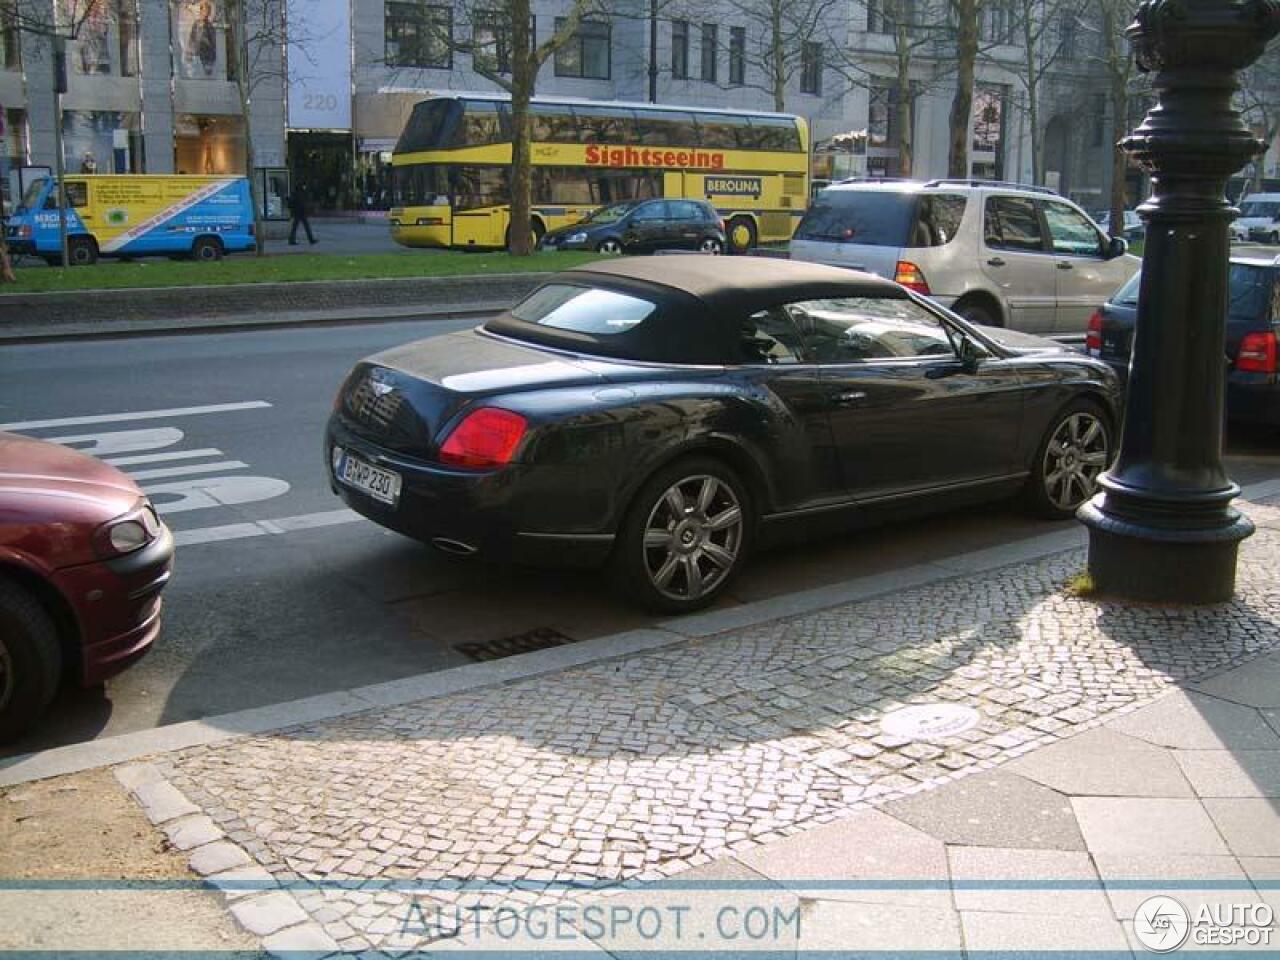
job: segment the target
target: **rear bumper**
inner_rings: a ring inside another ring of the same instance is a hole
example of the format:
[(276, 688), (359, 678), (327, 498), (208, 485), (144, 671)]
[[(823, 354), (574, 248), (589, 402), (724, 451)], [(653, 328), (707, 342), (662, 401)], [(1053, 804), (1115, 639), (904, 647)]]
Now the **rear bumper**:
[[(1226, 390), (1225, 395), (1228, 420), (1236, 422), (1280, 425), (1280, 376), (1267, 374), (1243, 373), (1236, 371), (1228, 371), (1225, 384)], [(1129, 362), (1103, 358), (1119, 378), (1121, 385), (1127, 384)]]
[[(547, 530), (540, 521), (549, 511), (539, 509), (540, 497), (555, 496), (556, 478), (535, 467), (516, 465), (493, 472), (471, 472), (418, 461), (382, 447), (354, 434), (336, 417), (332, 417), (326, 430), (325, 464), (332, 490), (352, 509), (381, 526), (432, 545), (448, 553), (492, 561), (564, 566), (597, 566), (606, 560), (614, 542), (612, 533), (593, 529)], [(370, 463), (401, 475), (399, 503), (392, 507), (337, 480), (332, 468), (332, 449), (336, 445)]]
[(160, 535), (147, 547), (117, 559), (68, 568), (57, 572), (53, 578), (54, 583), (71, 604), (78, 622), (81, 644), (79, 679), (86, 686), (95, 685), (118, 673), (142, 657), (152, 645), (160, 630), (162, 605), (160, 594), (171, 578), (175, 542), (167, 527), (162, 526)]

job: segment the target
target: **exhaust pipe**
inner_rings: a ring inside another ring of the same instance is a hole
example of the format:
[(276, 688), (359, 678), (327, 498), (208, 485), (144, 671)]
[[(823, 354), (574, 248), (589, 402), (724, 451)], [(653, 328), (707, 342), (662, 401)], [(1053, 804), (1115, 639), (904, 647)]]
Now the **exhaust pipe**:
[(432, 545), (443, 552), (457, 556), (471, 556), (477, 553), (477, 547), (457, 540), (441, 537), (437, 537), (430, 541)]

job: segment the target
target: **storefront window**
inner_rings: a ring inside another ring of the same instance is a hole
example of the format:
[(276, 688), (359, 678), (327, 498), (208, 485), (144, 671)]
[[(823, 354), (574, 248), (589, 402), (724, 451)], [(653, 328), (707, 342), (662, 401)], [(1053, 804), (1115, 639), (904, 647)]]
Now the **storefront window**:
[(87, 5), (75, 0), (64, 0), (62, 17), (71, 27), (74, 37), (74, 44), (68, 59), (70, 69), (75, 73), (88, 76), (101, 75), (134, 76), (138, 73), (138, 28), (136, 0), (88, 0)]
[(140, 130), (139, 114), (111, 111), (65, 111), (63, 115), (63, 136), (65, 161), (68, 172), (83, 173), (141, 172), (141, 158), (138, 147)]
[(5, 213), (12, 212), (15, 203), (19, 199), (16, 172), (28, 162), (26, 112), (19, 109), (0, 110), (0, 124), (4, 125), (0, 138), (0, 195), (3, 201), (3, 209)]
[(286, 202), (290, 194), (289, 172), (283, 168), (258, 168), (258, 191), (262, 206), (261, 217), (267, 220), (282, 220), (290, 218)]
[(200, 116), (183, 114), (176, 117), (175, 128), (175, 168), (179, 173), (196, 174), (243, 174), (245, 162), (245, 148), (242, 118), (225, 116)]

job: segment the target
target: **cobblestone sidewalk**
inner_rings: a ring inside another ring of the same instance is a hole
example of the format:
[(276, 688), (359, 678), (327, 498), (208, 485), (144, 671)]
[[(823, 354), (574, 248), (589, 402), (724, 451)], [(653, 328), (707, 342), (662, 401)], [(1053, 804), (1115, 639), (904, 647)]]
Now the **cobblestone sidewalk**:
[[(1178, 684), (1280, 648), (1280, 508), (1248, 505), (1259, 531), (1243, 548), (1237, 600), (1205, 609), (1128, 606), (1073, 595), (1065, 585), (1084, 567), (1080, 551), (914, 589), (886, 597), (553, 675), (168, 755), (121, 774), (178, 843), (199, 851), (192, 867), (227, 885), (236, 879), (291, 885), (292, 891), (234, 898), (232, 911), (256, 933), (320, 949), (401, 951), (424, 946), (431, 933), (403, 931), (409, 900), (444, 906), (579, 901), (612, 884), (670, 877), (730, 854), (745, 858), (786, 838), (984, 771), (1132, 711)], [(924, 738), (885, 732), (883, 720), (903, 707), (959, 706), (950, 734)]]

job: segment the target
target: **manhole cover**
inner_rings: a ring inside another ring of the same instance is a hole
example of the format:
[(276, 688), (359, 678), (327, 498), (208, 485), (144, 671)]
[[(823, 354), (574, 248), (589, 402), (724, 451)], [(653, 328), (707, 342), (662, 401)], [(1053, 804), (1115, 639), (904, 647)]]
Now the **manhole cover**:
[(546, 649), (574, 642), (571, 638), (551, 628), (542, 627), (534, 629), (518, 635), (480, 643), (455, 644), (455, 649), (475, 662), (489, 661), (529, 652)]
[(959, 734), (976, 726), (979, 721), (979, 714), (971, 708), (956, 704), (943, 703), (911, 706), (894, 711), (884, 717), (881, 723), (881, 729), (885, 734), (915, 740), (941, 739)]

